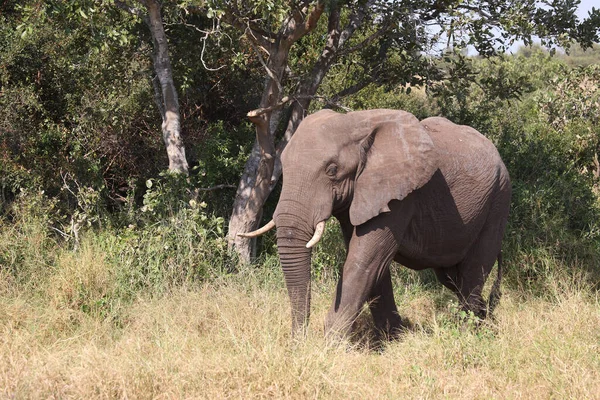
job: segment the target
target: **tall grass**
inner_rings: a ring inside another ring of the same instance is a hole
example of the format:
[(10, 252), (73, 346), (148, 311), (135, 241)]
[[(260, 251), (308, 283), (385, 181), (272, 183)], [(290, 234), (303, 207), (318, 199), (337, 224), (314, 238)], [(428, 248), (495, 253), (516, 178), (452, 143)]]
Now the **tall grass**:
[(116, 291), (115, 271), (103, 259), (103, 252), (88, 242), (78, 254), (60, 253), (56, 267), (43, 286), (48, 290), (35, 294), (3, 291), (0, 300), (0, 395), (9, 398), (380, 398), (597, 398), (600, 394), (600, 302), (583, 279), (560, 282), (548, 298), (532, 297), (515, 290), (507, 290), (494, 320), (474, 328), (456, 318), (450, 303), (437, 301), (449, 296), (444, 289), (419, 288), (396, 292), (401, 313), (414, 326), (397, 341), (387, 344), (382, 348), (370, 346), (366, 336), (351, 342), (328, 343), (323, 337), (322, 322), (332, 297), (333, 281), (316, 284), (310, 329), (305, 340), (293, 340), (289, 334), (289, 305), (280, 274), (249, 268), (232, 277), (196, 286), (173, 288), (159, 296), (144, 291), (109, 315), (100, 307), (88, 311), (82, 304), (96, 304)]

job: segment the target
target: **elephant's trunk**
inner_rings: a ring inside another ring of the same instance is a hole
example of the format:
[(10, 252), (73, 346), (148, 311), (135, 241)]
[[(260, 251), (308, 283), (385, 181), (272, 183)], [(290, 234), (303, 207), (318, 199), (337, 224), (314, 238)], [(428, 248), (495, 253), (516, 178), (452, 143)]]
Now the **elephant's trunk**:
[(310, 314), (310, 302), (311, 298), (310, 281), (310, 272), (311, 250), (305, 247), (306, 241), (289, 241), (288, 239), (278, 240), (278, 246), (281, 262), (290, 299), (292, 311), (292, 331), (294, 335), (301, 333), (308, 322)]
[(277, 218), (277, 242), (278, 250), (288, 292), (290, 298), (292, 313), (292, 333), (295, 335), (300, 334), (305, 328), (309, 318), (310, 312), (310, 302), (311, 298), (310, 281), (311, 249), (306, 247), (307, 242), (310, 240), (313, 232), (309, 230), (309, 225), (304, 223), (294, 216), (280, 214)]

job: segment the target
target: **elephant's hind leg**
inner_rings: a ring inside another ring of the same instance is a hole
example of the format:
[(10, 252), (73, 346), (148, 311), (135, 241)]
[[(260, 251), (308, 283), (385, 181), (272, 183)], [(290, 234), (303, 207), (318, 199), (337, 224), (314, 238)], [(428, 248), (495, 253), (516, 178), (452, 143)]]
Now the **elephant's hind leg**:
[[(469, 262), (464, 262), (453, 267), (441, 268), (435, 268), (434, 270), (439, 282), (456, 294), (462, 305), (463, 310), (472, 312), (477, 316), (484, 319), (486, 315), (486, 306), (481, 293), (485, 278), (481, 281), (475, 277), (476, 273), (470, 272), (471, 268)], [(473, 263), (473, 265), (478, 265), (478, 263)]]
[(456, 266), (456, 273), (457, 293), (465, 311), (471, 311), (482, 319), (486, 317), (488, 309), (486, 301), (482, 298), (482, 291), (487, 278), (493, 267), (500, 251), (501, 241), (497, 229), (484, 229), (481, 236), (472, 248), (465, 259)]
[(441, 268), (434, 268), (434, 271), (439, 282), (449, 289), (453, 291), (456, 295), (460, 295), (460, 292), (458, 288), (458, 267), (459, 266), (455, 265), (451, 267)]

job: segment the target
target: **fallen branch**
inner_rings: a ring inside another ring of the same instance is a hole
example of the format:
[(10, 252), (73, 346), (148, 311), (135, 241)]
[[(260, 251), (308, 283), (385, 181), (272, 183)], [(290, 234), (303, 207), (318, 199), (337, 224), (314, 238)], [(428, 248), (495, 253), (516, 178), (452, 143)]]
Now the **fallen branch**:
[(200, 192), (204, 192), (217, 190), (227, 188), (237, 188), (237, 186), (229, 184), (221, 184), (212, 187), (206, 188), (196, 188), (195, 191)]

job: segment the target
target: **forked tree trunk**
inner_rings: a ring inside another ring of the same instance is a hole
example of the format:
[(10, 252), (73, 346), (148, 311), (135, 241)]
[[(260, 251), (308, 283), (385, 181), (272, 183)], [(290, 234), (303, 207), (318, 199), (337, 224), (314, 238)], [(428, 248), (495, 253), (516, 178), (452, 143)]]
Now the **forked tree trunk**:
[[(229, 226), (229, 240), (230, 248), (234, 248), (241, 260), (248, 261), (254, 257), (256, 251), (255, 240), (238, 237), (237, 232), (246, 232), (256, 229), (261, 219), (263, 206), (280, 177), (282, 172), (280, 158), (281, 153), (305, 116), (311, 101), (318, 89), (323, 79), (335, 61), (341, 48), (363, 22), (365, 17), (365, 10), (371, 6), (372, 0), (365, 3), (350, 15), (348, 22), (344, 29), (340, 30), (340, 6), (331, 9), (328, 21), (328, 32), (327, 41), (320, 56), (314, 65), (311, 71), (301, 84), (295, 94), (285, 132), (277, 146), (274, 145), (274, 134), (280, 118), (280, 107), (269, 114), (269, 132), (263, 137), (268, 137), (268, 141), (260, 140), (257, 126), (257, 140), (248, 161), (237, 192), (232, 215)], [(277, 92), (279, 96), (274, 96), (269, 99), (263, 95), (262, 108), (274, 107), (280, 101), (282, 93)], [(264, 90), (266, 94), (271, 87), (267, 85)], [(287, 64), (287, 57), (288, 47), (285, 54), (285, 61)], [(266, 147), (261, 150), (262, 142)], [(304, 35), (311, 30), (306, 29)], [(280, 64), (284, 69), (286, 64)], [(281, 74), (285, 70), (278, 70)], [(272, 80), (271, 85), (276, 85)]]
[(280, 44), (267, 66), (272, 73), (272, 77), (267, 78), (259, 109), (249, 113), (250, 120), (256, 125), (256, 141), (247, 163), (237, 191), (232, 213), (229, 223), (229, 247), (237, 252), (240, 259), (244, 262), (249, 262), (256, 254), (256, 239), (249, 239), (238, 236), (237, 233), (249, 232), (257, 228), (262, 216), (262, 207), (271, 192), (271, 182), (276, 156), (274, 141), (274, 135), (282, 111), (274, 106), (281, 100), (281, 82), (284, 77), (289, 48), (286, 44)]
[(281, 114), (278, 109), (267, 118), (265, 115), (262, 127), (257, 126), (257, 139), (247, 162), (237, 190), (232, 213), (229, 223), (229, 243), (230, 249), (235, 249), (241, 261), (248, 262), (256, 256), (256, 239), (249, 239), (237, 236), (237, 233), (249, 232), (256, 229), (262, 217), (262, 207), (272, 190), (272, 178), (276, 156), (273, 138), (270, 132), (274, 132)]
[(232, 17), (229, 21), (232, 25), (251, 32), (248, 38), (257, 50), (257, 54), (262, 61), (259, 47), (268, 52), (268, 60), (262, 64), (268, 72), (259, 109), (250, 112), (249, 117), (256, 127), (256, 142), (246, 166), (237, 191), (232, 213), (229, 223), (228, 238), (229, 248), (237, 253), (241, 261), (248, 262), (255, 256), (256, 250), (255, 239), (242, 238), (236, 234), (254, 230), (260, 222), (262, 215), (262, 208), (273, 188), (273, 174), (275, 166), (276, 153), (274, 136), (280, 118), (283, 83), (288, 65), (288, 57), (291, 46), (303, 36), (312, 31), (324, 10), (324, 3), (318, 2), (309, 13), (295, 10), (285, 22), (276, 39), (261, 36), (259, 32), (252, 31), (250, 27)]

